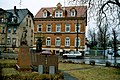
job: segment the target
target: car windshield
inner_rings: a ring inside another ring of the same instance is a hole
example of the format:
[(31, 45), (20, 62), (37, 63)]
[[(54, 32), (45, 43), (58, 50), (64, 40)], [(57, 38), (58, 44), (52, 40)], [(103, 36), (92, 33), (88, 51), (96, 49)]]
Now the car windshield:
[(75, 54), (80, 54), (80, 52), (76, 51)]
[(74, 54), (74, 51), (71, 51), (68, 53), (73, 54)]

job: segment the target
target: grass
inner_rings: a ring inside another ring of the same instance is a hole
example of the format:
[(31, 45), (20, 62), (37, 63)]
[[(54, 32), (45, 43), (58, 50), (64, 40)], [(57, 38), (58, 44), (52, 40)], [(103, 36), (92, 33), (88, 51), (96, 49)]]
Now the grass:
[(2, 77), (2, 80), (54, 80), (52, 79), (56, 80), (60, 79), (63, 80), (63, 75), (64, 74), (60, 73), (54, 75), (44, 74), (40, 74), (37, 72), (21, 72), (23, 71), (20, 72), (15, 69), (15, 66), (17, 62), (17, 60), (5, 59), (0, 59), (0, 80)]
[[(120, 80), (120, 69), (111, 67), (97, 66), (93, 66), (85, 64), (81, 64), (65, 63), (59, 63), (59, 70), (61, 70), (65, 72), (66, 72), (72, 76), (77, 78), (79, 80)], [(13, 67), (9, 68), (10, 65), (7, 64), (11, 64), (14, 65), (17, 63), (17, 60), (4, 60), (0, 59), (0, 64), (4, 64), (9, 67), (6, 67), (2, 68), (2, 75), (6, 76), (15, 75), (21, 75), (23, 78), (25, 74), (26, 76), (25, 75), (25, 79), (27, 75), (31, 76), (33, 79), (33, 72), (32, 74), (23, 72), (24, 73), (20, 73), (13, 68), (11, 68)], [(37, 75), (36, 73), (34, 76)], [(37, 76), (40, 77), (42, 76)], [(10, 74), (11, 73), (13, 74)], [(44, 76), (45, 78), (45, 75)]]
[(79, 80), (120, 80), (120, 69), (109, 67), (99, 66), (95, 66), (87, 65), (79, 64), (65, 63), (59, 63), (59, 69), (64, 71), (70, 74), (70, 75), (75, 77)]
[(17, 72), (14, 68), (3, 68), (2, 71), (2, 75), (6, 76), (10, 76), (13, 75), (18, 74), (18, 70)]
[(0, 63), (12, 63), (16, 64), (17, 62), (17, 60), (13, 60), (7, 59), (0, 59)]

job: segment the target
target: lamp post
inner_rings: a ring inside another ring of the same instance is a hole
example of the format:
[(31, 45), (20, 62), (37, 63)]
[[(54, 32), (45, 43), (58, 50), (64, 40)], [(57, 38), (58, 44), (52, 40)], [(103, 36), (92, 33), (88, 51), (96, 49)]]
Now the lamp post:
[(78, 29), (79, 31), (78, 22), (78, 18), (77, 20), (77, 45), (76, 43), (77, 46), (76, 51), (78, 51)]

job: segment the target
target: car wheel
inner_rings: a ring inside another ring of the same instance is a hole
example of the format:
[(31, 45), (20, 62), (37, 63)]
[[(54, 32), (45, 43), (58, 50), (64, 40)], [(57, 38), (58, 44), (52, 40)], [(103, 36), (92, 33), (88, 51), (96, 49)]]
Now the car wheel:
[(63, 58), (67, 58), (66, 54), (64, 57), (63, 55)]

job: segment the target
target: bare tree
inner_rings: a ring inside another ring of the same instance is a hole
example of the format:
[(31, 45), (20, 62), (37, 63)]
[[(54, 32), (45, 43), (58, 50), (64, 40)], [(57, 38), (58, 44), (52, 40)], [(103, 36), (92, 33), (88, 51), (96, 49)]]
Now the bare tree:
[[(116, 36), (110, 33), (114, 32), (113, 33), (116, 31), (116, 27), (118, 30), (120, 27), (120, 0), (68, 0), (69, 4), (72, 3), (70, 4), (79, 5), (87, 5), (88, 7), (88, 16), (89, 14), (88, 18), (88, 22), (90, 18), (94, 18), (97, 22), (96, 23), (97, 25), (100, 38), (99, 41), (103, 42), (101, 44), (101, 45), (105, 51), (106, 46), (105, 46), (107, 41), (106, 40), (106, 39), (110, 34), (114, 36), (114, 38), (116, 38)], [(115, 51), (116, 46), (114, 46)], [(104, 56), (105, 58), (105, 54), (104, 52)], [(116, 39), (112, 39), (115, 40), (116, 40)], [(114, 44), (116, 44), (115, 42)]]

